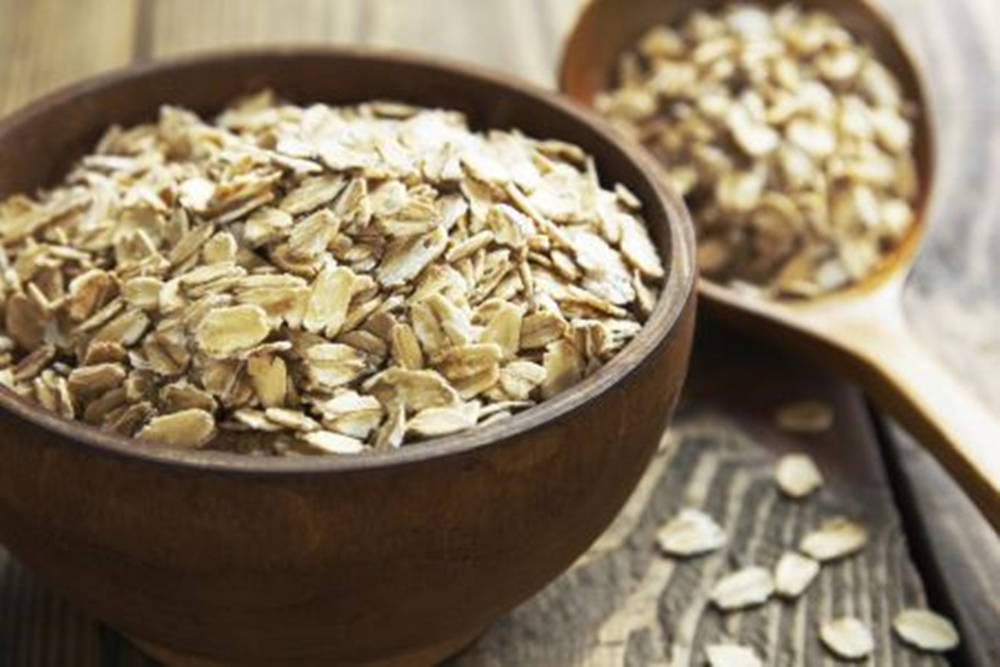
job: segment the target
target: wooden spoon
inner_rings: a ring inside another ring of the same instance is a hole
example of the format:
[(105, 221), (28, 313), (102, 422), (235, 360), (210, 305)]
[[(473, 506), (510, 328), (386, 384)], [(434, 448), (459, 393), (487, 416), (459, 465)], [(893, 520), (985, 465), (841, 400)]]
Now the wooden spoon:
[[(929, 106), (914, 63), (886, 17), (863, 0), (803, 0), (802, 6), (822, 9), (836, 16), (851, 32), (865, 42), (896, 75), (907, 98), (921, 111), (916, 120), (914, 150), (922, 190), (916, 205), (916, 223), (878, 271), (863, 282), (830, 296), (802, 301), (776, 301), (746, 293), (702, 279), (699, 288), (706, 309), (743, 328), (759, 332), (809, 352), (846, 373), (866, 389), (883, 408), (901, 422), (945, 466), (994, 527), (1000, 532), (1000, 422), (918, 341), (904, 316), (901, 293), (925, 229), (925, 216), (932, 183), (934, 145)], [(593, 0), (582, 12), (564, 48), (559, 78), (561, 90), (577, 101), (590, 106), (596, 93), (613, 83), (617, 58), (655, 24), (675, 24), (696, 7), (716, 8), (724, 3), (714, 0)], [(766, 0), (764, 4), (779, 5), (785, 0)]]

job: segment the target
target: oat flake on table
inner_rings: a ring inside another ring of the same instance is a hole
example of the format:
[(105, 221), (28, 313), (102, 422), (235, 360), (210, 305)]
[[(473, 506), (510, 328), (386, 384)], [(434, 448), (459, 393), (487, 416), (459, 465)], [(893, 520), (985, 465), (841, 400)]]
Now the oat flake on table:
[(825, 401), (813, 399), (807, 399), (786, 403), (778, 408), (775, 413), (775, 422), (779, 428), (789, 433), (804, 434), (816, 434), (824, 432), (830, 429), (834, 422), (834, 413), (833, 406)]
[(713, 586), (710, 595), (712, 601), (718, 608), (726, 611), (740, 609), (765, 603), (774, 592), (774, 581), (772, 575), (767, 569), (757, 566), (749, 566), (726, 575)]
[(960, 641), (958, 631), (950, 620), (929, 610), (920, 608), (906, 608), (898, 613), (893, 619), (892, 626), (898, 636), (905, 642), (922, 650), (938, 652), (948, 651), (957, 647)]
[(874, 639), (870, 630), (862, 621), (853, 617), (841, 617), (821, 624), (819, 630), (821, 642), (831, 651), (840, 657), (851, 660), (856, 660), (870, 655), (875, 649)]
[(838, 516), (823, 521), (820, 526), (804, 536), (799, 545), (800, 550), (817, 561), (824, 562), (836, 560), (853, 554), (861, 550), (867, 542), (868, 536), (867, 529), (861, 524), (842, 516)]
[(816, 560), (802, 555), (794, 551), (785, 551), (776, 564), (774, 574), (775, 592), (778, 596), (788, 599), (793, 599), (799, 597), (815, 579), (820, 570), (820, 565)]
[(704, 554), (721, 548), (726, 542), (726, 533), (713, 518), (701, 511), (691, 508), (682, 508), (678, 514), (658, 530), (656, 537), (659, 548), (667, 555), (684, 557)]
[(790, 498), (801, 499), (811, 494), (822, 485), (823, 479), (821, 473), (813, 460), (807, 455), (800, 453), (790, 453), (781, 457), (775, 467), (774, 477), (778, 486), (783, 493)]
[(239, 101), (208, 122), (179, 107), (163, 106), (155, 122), (128, 128), (113, 126), (58, 186), (33, 195), (13, 195), (0, 203), (0, 298), (3, 308), (0, 381), (50, 410), (118, 434), (151, 439), (179, 447), (215, 447), (255, 454), (350, 454), (398, 446), (498, 421), (569, 388), (608, 361), (639, 331), (658, 294), (665, 272), (643, 220), (640, 200), (623, 185), (602, 186), (593, 159), (574, 144), (526, 137), (517, 130), (470, 132), (463, 114), (381, 101), (345, 107), (291, 105), (266, 91)]
[(761, 667), (762, 663), (752, 648), (734, 644), (711, 644), (706, 647), (706, 655), (710, 667)]

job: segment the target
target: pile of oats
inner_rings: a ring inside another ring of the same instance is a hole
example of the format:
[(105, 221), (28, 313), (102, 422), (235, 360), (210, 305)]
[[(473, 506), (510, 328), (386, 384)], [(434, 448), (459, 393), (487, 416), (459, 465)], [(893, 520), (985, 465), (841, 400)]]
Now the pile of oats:
[(499, 420), (568, 388), (603, 364), (637, 333), (655, 301), (665, 271), (644, 225), (638, 199), (623, 186), (603, 190), (592, 159), (577, 146), (509, 131), (470, 132), (462, 113), (378, 102), (340, 108), (284, 104), (267, 91), (238, 102), (209, 123), (181, 108), (163, 107), (156, 123), (110, 130), (59, 186), (33, 197), (17, 194), (0, 203), (0, 281), (5, 335), (0, 338), (0, 381), (57, 413), (120, 434), (186, 447), (222, 448), (256, 454), (353, 453), (393, 447)]
[(877, 270), (885, 254), (896, 246), (913, 223), (918, 181), (912, 151), (913, 113), (892, 73), (830, 15), (787, 5), (772, 10), (740, 3), (713, 13), (694, 10), (680, 27), (653, 27), (620, 62), (618, 88), (598, 94), (594, 105), (630, 138), (645, 145), (664, 165), (666, 178), (686, 198), (699, 232), (699, 264), (704, 275), (718, 282), (739, 285), (771, 297), (809, 298), (849, 286)]

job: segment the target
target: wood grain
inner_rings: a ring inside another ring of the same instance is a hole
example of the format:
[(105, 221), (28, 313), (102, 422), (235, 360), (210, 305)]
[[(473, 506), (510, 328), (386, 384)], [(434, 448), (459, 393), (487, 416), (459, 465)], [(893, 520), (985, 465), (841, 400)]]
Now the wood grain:
[(21, 105), (29, 99), (80, 77), (126, 64), (131, 60), (133, 48), (133, 29), (136, 13), (136, 0), (89, 0), (85, 2), (65, 2), (61, 0), (0, 0), (0, 86), (0, 114)]
[(144, 7), (138, 57), (163, 57), (215, 48), (243, 47), (273, 44), (311, 44), (352, 41), (362, 30), (370, 8), (367, 3), (323, 0), (293, 0), (278, 2), (263, 0), (172, 0), (168, 1), (140, 0)]
[[(298, 41), (348, 41), (400, 46), (483, 63), (551, 86), (560, 43), (578, 9), (579, 0), (510, 0), (503, 2), (344, 0), (319, 1), (97, 0), (64, 3), (53, 0), (0, 0), (0, 111), (8, 110), (59, 83), (127, 61), (224, 45)], [(926, 70), (938, 123), (939, 171), (925, 247), (905, 294), (908, 319), (926, 343), (1000, 414), (1000, 262), (1000, 139), (1000, 5), (993, 0), (959, 0), (949, 3), (914, 0), (881, 0)], [(572, 661), (609, 656), (626, 664), (655, 664), (672, 630), (678, 588), (667, 583), (680, 577), (655, 563), (647, 545), (652, 525), (671, 511), (670, 489), (679, 482), (705, 488), (705, 480), (678, 480), (656, 465), (642, 484), (647, 503), (637, 502), (574, 570), (495, 628), (477, 648), (459, 660), (471, 664), (515, 664), (513, 657), (559, 657)], [(895, 432), (886, 447), (912, 490), (905, 511), (909, 522), (920, 521), (925, 532), (912, 546), (934, 601), (960, 621), (967, 649), (954, 660), (962, 664), (1000, 664), (998, 621), (1000, 542), (928, 456)], [(0, 664), (23, 665), (77, 665), (150, 665), (138, 652), (43, 589), (29, 573), (0, 556)], [(688, 415), (692, 416), (664, 457), (703, 447), (713, 454), (688, 454), (682, 465), (702, 471), (728, 459), (724, 488), (737, 475), (751, 481), (762, 472), (774, 434), (761, 420), (746, 422), (728, 407), (711, 408), (696, 401), (700, 377), (694, 377)], [(898, 580), (916, 581), (897, 538), (891, 557)], [(718, 355), (732, 364), (751, 342), (735, 337)], [(623, 609), (600, 642), (592, 633)], [(797, 653), (779, 658), (777, 664), (809, 664)], [(830, 449), (856, 449), (853, 433)], [(905, 655), (901, 664), (925, 664), (922, 658)], [(857, 412), (864, 408), (858, 393), (849, 392)], [(609, 613), (601, 601), (608, 594), (616, 603)], [(476, 20), (475, 11), (490, 15), (487, 21)], [(723, 427), (712, 416), (726, 414)]]

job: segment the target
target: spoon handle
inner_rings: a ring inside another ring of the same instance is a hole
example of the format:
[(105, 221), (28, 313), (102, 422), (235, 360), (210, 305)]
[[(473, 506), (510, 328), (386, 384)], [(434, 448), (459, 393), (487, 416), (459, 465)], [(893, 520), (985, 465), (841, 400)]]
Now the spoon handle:
[(749, 299), (723, 287), (704, 282), (699, 287), (709, 310), (741, 327), (762, 333), (807, 352), (858, 382), (884, 410), (900, 421), (946, 469), (984, 515), (996, 532), (1000, 534), (1000, 421), (916, 337), (906, 321), (902, 306), (902, 276), (859, 298), (845, 298), (796, 308), (762, 299)]
[(1000, 422), (916, 337), (906, 324), (899, 307), (897, 318), (891, 315), (876, 324), (841, 330), (838, 336), (859, 363), (854, 366), (857, 378), (880, 406), (901, 422), (943, 465), (979, 508), (996, 531), (1000, 533)]

